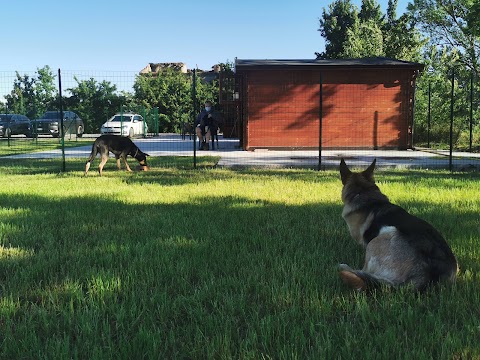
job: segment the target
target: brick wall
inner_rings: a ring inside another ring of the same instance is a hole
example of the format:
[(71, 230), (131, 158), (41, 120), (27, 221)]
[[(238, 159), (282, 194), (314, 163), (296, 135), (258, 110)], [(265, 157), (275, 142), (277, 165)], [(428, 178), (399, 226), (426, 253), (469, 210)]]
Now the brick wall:
[[(322, 145), (326, 148), (406, 148), (408, 143), (408, 134), (412, 71), (403, 69), (395, 70), (391, 69), (327, 70), (322, 71), (323, 93), (323, 128)], [(244, 148), (248, 150), (256, 148), (318, 148), (319, 140), (320, 96), (320, 70), (283, 70), (247, 71), (242, 74), (244, 79)]]

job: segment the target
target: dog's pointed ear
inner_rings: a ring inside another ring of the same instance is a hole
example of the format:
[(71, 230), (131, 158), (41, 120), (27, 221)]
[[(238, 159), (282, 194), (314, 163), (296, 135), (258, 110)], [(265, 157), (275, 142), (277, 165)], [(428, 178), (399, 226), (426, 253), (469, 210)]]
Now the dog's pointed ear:
[(342, 183), (345, 185), (352, 173), (347, 166), (343, 158), (342, 157), (340, 164), (340, 172)]
[(151, 156), (149, 154), (145, 153), (143, 154), (146, 156)]
[(374, 180), (374, 176), (373, 175), (376, 163), (376, 158), (375, 158), (372, 163), (367, 169), (362, 172), (362, 175), (367, 179), (372, 181)]

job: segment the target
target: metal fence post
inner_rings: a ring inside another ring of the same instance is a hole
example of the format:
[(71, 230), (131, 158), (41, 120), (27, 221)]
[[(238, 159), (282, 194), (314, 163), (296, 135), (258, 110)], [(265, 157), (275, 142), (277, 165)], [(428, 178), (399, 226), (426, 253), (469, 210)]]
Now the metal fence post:
[[(7, 146), (9, 147), (11, 146), (10, 141), (10, 132), (7, 137)], [(9, 105), (5, 104), (5, 114), (7, 120), (8, 110), (8, 106)]]
[(120, 110), (120, 135), (123, 136), (123, 121), (124, 107), (125, 106), (121, 105)]
[(431, 82), (429, 82), (428, 87), (428, 108), (427, 127), (427, 148), (430, 148), (430, 136), (431, 118)]
[(155, 131), (154, 135), (157, 136), (159, 136), (160, 129), (159, 128), (160, 124), (159, 123), (159, 108), (157, 107), (155, 107), (153, 108), (154, 112), (154, 127)]
[[(193, 111), (192, 117), (193, 119), (193, 124), (195, 127), (195, 118), (197, 111), (196, 90), (196, 69), (193, 69), (193, 73), (192, 80), (193, 78), (192, 91)], [(196, 149), (196, 130), (194, 127), (193, 136), (193, 156), (194, 160), (193, 165), (195, 170), (197, 166)]]
[(450, 115), (450, 133), (449, 144), (450, 148), (449, 155), (449, 170), (452, 171), (453, 167), (453, 162), (452, 164), (453, 158), (453, 133), (454, 111), (454, 85), (455, 77), (454, 68), (452, 68), (451, 79), (451, 94)]
[(58, 73), (59, 93), (59, 99), (60, 121), (60, 130), (59, 128), (61, 140), (62, 163), (62, 171), (65, 172), (66, 170), (65, 154), (64, 131), (64, 122), (63, 107), (62, 90), (61, 71), (62, 70), (58, 69)]
[(319, 172), (322, 168), (322, 139), (323, 117), (323, 75), (321, 71), (320, 73), (319, 95), (319, 147), (318, 158), (319, 156), (318, 165), (318, 170)]
[(474, 75), (472, 71), (470, 81), (470, 110), (469, 129), (469, 152), (472, 152), (473, 132), (473, 90), (474, 78), (473, 80)]
[(147, 113), (145, 107), (142, 106), (141, 111), (141, 112), (143, 119), (143, 138), (146, 138), (147, 135), (146, 128), (147, 125), (146, 125), (148, 121), (147, 117)]

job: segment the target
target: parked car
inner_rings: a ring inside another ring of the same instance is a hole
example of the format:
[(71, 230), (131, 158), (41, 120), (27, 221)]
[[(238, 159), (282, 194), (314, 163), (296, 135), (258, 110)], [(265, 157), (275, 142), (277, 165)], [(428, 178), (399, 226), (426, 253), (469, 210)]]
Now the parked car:
[(33, 137), (32, 125), (30, 120), (27, 116), (19, 114), (11, 114), (5, 113), (0, 115), (0, 136), (6, 137), (10, 137), (12, 135), (18, 135), (22, 134), (28, 137)]
[(148, 128), (146, 123), (141, 115), (133, 113), (117, 113), (101, 126), (101, 134), (112, 134), (133, 137), (137, 135), (144, 135), (148, 133)]
[[(62, 134), (60, 133), (61, 119), (60, 111), (46, 111), (39, 119), (35, 119), (32, 123), (34, 132), (38, 135), (51, 135), (54, 137), (58, 137)], [(63, 126), (64, 134), (74, 134), (78, 136), (78, 137), (82, 137), (84, 130), (84, 125), (83, 121), (75, 112), (71, 111), (63, 111)]]

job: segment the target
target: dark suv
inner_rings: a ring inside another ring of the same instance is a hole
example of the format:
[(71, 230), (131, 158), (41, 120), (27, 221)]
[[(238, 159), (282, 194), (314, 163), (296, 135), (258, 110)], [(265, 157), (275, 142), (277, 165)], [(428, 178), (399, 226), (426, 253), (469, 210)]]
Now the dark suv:
[(3, 113), (5, 114), (0, 114), (0, 136), (6, 137), (10, 137), (12, 135), (16, 135), (23, 134), (28, 137), (33, 137), (32, 125), (30, 120), (27, 116), (19, 114), (7, 114)]
[[(43, 114), (41, 118), (32, 121), (32, 125), (34, 130), (37, 135), (52, 135), (53, 137), (57, 137), (61, 136), (60, 129), (61, 124), (61, 120), (60, 111), (48, 111)], [(83, 121), (75, 112), (69, 111), (63, 111), (63, 134), (74, 134), (81, 138), (84, 132), (84, 125)]]

